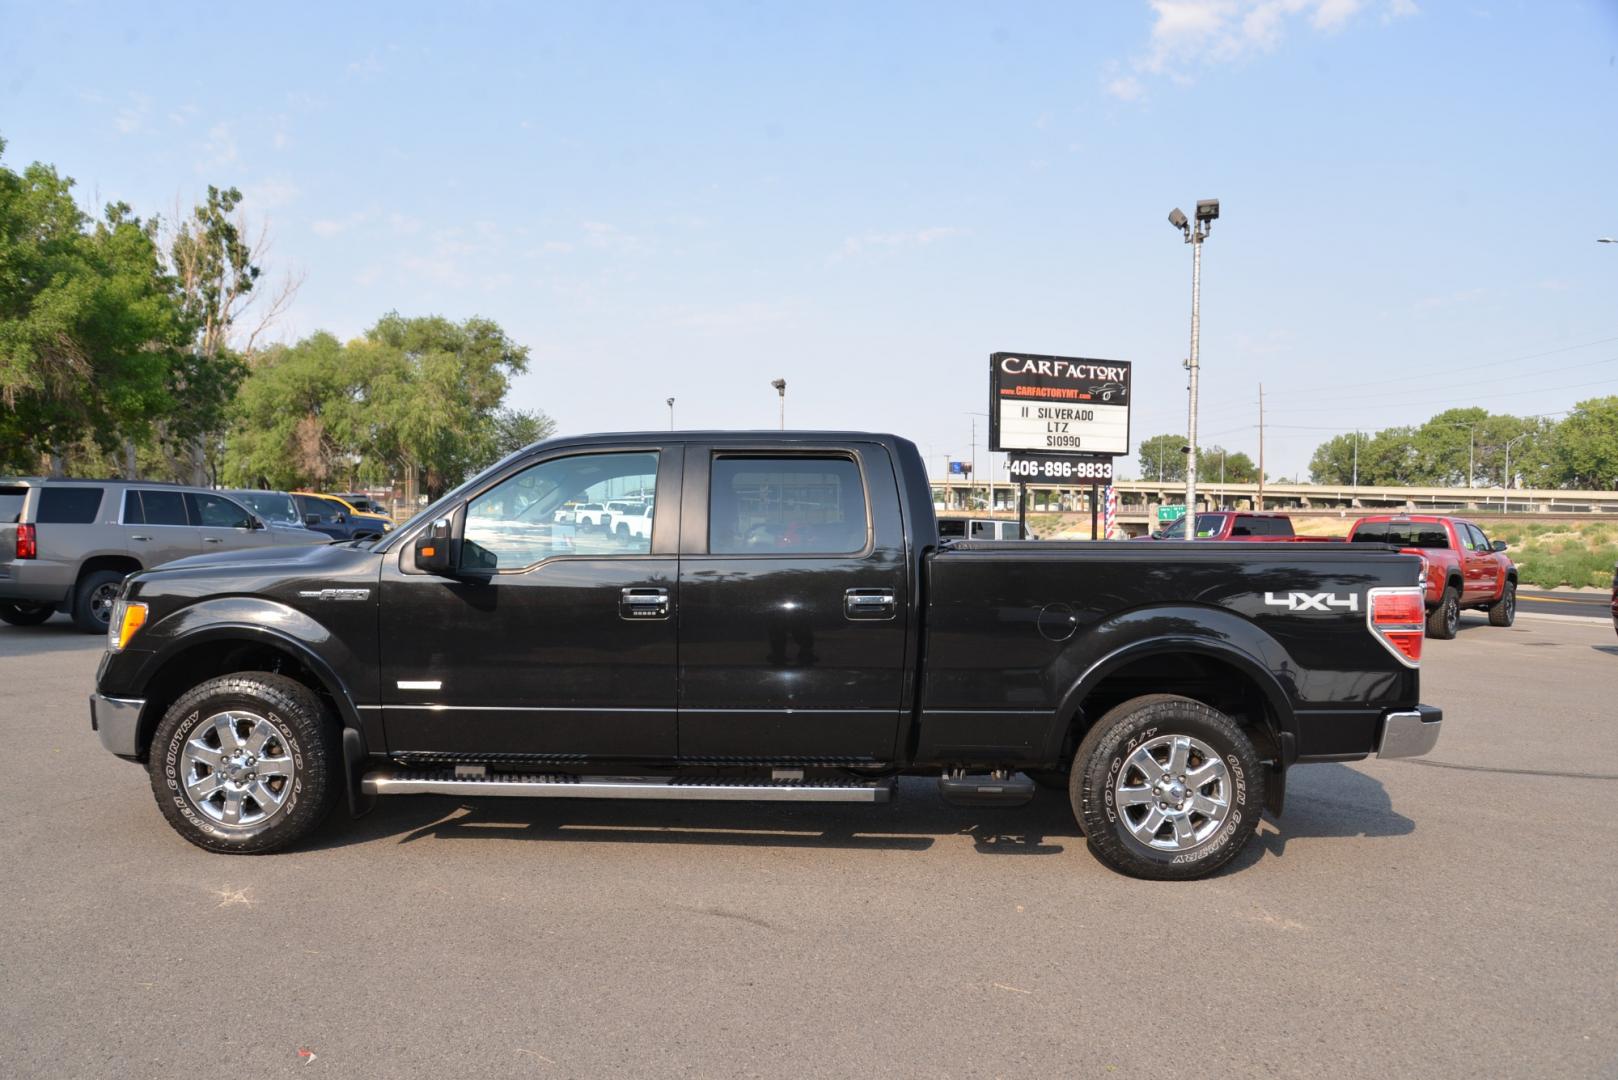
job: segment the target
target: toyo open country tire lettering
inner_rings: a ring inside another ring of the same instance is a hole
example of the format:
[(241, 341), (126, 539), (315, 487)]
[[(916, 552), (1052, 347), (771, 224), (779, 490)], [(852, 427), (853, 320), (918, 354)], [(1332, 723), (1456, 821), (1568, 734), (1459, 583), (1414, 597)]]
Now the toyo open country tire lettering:
[(1233, 720), (1203, 703), (1175, 695), (1161, 694), (1138, 697), (1112, 708), (1088, 731), (1075, 756), (1069, 796), (1092, 853), (1110, 868), (1141, 879), (1182, 880), (1206, 876), (1220, 869), (1238, 854), (1256, 831), (1264, 798), (1263, 764), (1251, 740)]
[(1490, 625), (1498, 627), (1508, 627), (1513, 624), (1515, 615), (1515, 601), (1516, 583), (1508, 579), (1503, 587), (1500, 599), (1489, 605), (1487, 609)]
[(1427, 614), (1425, 637), (1443, 640), (1453, 639), (1458, 631), (1460, 612), (1460, 598), (1458, 590), (1452, 586), (1446, 588), (1438, 604)]
[(301, 840), (327, 816), (339, 793), (337, 740), (334, 727), (314, 692), (287, 677), (259, 672), (244, 672), (208, 680), (185, 694), (169, 709), (155, 731), (148, 767), (154, 795), (167, 821), (187, 840), (212, 852), (261, 854), (279, 850)]

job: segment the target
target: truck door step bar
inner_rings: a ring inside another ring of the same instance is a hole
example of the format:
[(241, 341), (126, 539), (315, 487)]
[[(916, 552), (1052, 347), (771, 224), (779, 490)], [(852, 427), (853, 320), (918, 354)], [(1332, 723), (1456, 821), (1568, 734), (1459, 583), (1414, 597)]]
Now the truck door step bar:
[(369, 773), (361, 781), (362, 792), (369, 795), (437, 795), (559, 798), (886, 803), (892, 799), (897, 784), (892, 778), (865, 780), (829, 778), (777, 779), (764, 775), (753, 777), (698, 776), (652, 777), (611, 775), (589, 776), (542, 773), (509, 774), (488, 772), (477, 766), (460, 766), (453, 770), (386, 770)]

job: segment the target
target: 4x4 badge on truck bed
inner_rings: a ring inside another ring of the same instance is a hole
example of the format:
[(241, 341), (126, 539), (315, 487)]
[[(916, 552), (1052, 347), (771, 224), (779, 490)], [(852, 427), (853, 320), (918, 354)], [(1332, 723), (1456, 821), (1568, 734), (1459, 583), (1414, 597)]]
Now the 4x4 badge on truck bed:
[(1273, 592), (1265, 592), (1265, 605), (1285, 607), (1290, 611), (1327, 611), (1334, 608), (1358, 611), (1358, 596), (1354, 593), (1342, 598), (1332, 593), (1311, 593), (1299, 591), (1293, 591), (1281, 596)]
[(328, 588), (316, 590), (301, 590), (298, 594), (300, 598), (322, 600), (355, 600), (362, 601), (369, 598), (369, 588)]

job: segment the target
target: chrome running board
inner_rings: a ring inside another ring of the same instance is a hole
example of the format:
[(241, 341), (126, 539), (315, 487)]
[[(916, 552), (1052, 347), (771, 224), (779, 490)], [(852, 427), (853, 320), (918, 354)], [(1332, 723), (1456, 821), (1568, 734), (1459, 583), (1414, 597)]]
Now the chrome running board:
[(560, 798), (881, 803), (890, 802), (896, 785), (892, 778), (873, 780), (733, 778), (713, 776), (697, 777), (580, 776), (561, 774), (476, 774), (465, 766), (455, 770), (376, 771), (363, 777), (360, 785), (365, 795), (431, 795)]

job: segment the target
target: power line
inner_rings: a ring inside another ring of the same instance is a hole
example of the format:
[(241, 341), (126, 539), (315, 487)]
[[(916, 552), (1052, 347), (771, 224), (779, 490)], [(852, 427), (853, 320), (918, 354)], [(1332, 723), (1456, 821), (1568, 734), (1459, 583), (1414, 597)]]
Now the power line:
[[(1423, 374), (1410, 377), (1415, 380), (1461, 371), (1468, 371), (1537, 359), (1618, 341), (1618, 337), (1609, 337), (1535, 353), (1484, 362), (1470, 362), (1449, 367), (1436, 369), (1424, 367)], [(1352, 383), (1341, 383), (1288, 390), (1267, 392), (1268, 397), (1315, 393), (1365, 386), (1385, 386), (1390, 380), (1378, 379)], [(1250, 405), (1251, 401), (1236, 401), (1231, 399), (1229, 405)], [(1216, 409), (1228, 407), (1226, 403), (1218, 403), (1211, 407)], [(1576, 366), (1558, 370), (1575, 370)]]

